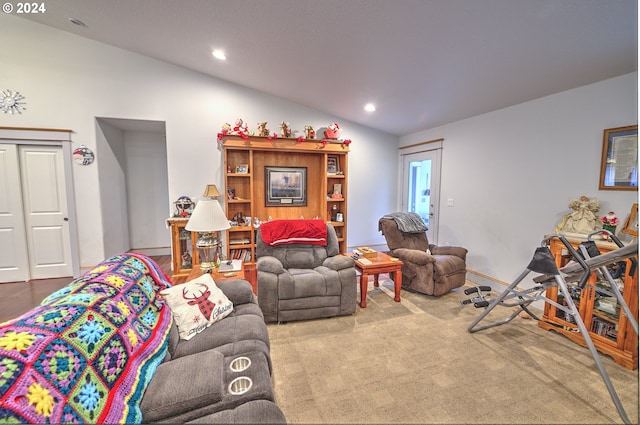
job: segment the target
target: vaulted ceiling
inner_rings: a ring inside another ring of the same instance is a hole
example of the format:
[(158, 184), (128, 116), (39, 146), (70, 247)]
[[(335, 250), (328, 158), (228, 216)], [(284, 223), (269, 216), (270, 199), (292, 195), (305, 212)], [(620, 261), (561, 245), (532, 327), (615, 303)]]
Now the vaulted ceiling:
[[(18, 16), (271, 94), (395, 135), (401, 135), (441, 125), (555, 93), (632, 72), (637, 70), (637, 2), (632, 0), (217, 0), (56, 0), (45, 2), (46, 13)], [(223, 49), (228, 59), (220, 62), (211, 55), (213, 49)], [(376, 105), (376, 112), (366, 112), (362, 107), (370, 101)], [(72, 24), (70, 18), (81, 21), (84, 25)]]

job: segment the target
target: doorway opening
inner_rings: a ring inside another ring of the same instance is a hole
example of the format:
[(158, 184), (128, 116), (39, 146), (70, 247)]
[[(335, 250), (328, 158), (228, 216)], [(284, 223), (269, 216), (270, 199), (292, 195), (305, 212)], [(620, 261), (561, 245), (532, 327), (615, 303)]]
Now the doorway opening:
[(144, 120), (96, 117), (96, 143), (98, 162), (99, 186), (102, 215), (104, 254), (106, 258), (123, 252), (132, 251), (147, 255), (170, 255), (170, 234), (165, 226), (169, 206), (166, 131), (165, 122)]
[(408, 212), (415, 212), (422, 218), (428, 228), (427, 235), (430, 243), (438, 244), (438, 219), (440, 192), (440, 170), (441, 148), (418, 152), (401, 154), (403, 173), (402, 210)]

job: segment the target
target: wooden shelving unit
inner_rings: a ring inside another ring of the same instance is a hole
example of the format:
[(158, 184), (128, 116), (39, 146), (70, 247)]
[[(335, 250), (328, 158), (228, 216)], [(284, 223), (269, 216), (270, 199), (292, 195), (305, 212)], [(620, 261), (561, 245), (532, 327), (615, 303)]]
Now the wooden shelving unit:
[[(633, 370), (638, 367), (638, 338), (624, 313), (617, 304), (614, 297), (606, 297), (595, 288), (588, 286), (584, 290), (575, 289), (572, 294), (572, 298), (598, 351), (611, 356), (616, 363)], [(545, 303), (543, 319), (538, 322), (539, 326), (544, 329), (559, 332), (578, 344), (586, 346), (584, 339), (580, 333), (573, 331), (578, 326), (559, 309), (549, 303)], [(638, 320), (638, 271), (632, 276), (628, 275), (631, 268), (631, 259), (626, 259), (625, 274), (617, 280), (618, 287), (636, 320)], [(565, 265), (569, 259), (566, 248), (559, 239), (551, 239), (549, 247), (558, 267)], [(566, 305), (556, 286), (547, 290), (547, 297), (562, 305)], [(619, 248), (615, 244), (605, 241), (595, 242), (602, 254)], [(589, 278), (588, 285), (602, 286), (605, 290), (609, 286), (606, 280), (599, 281), (595, 273)], [(585, 240), (572, 238), (566, 238), (577, 251), (579, 244)]]
[[(301, 142), (293, 138), (280, 138), (271, 140), (266, 137), (252, 137), (245, 139), (238, 136), (224, 136), (222, 141), (225, 175), (225, 208), (227, 216), (231, 221), (239, 212), (246, 217), (251, 217), (251, 222), (233, 226), (227, 231), (226, 242), (227, 257), (233, 258), (239, 255), (247, 262), (255, 261), (255, 218), (262, 222), (270, 219), (322, 219), (332, 224), (336, 230), (341, 251), (345, 253), (347, 228), (348, 160), (349, 146), (336, 141), (309, 140)], [(286, 205), (270, 206), (266, 205), (265, 187), (265, 167), (305, 167), (307, 175), (306, 192), (306, 205)], [(342, 198), (331, 198), (335, 185), (340, 185)], [(341, 215), (342, 221), (335, 221), (334, 204)], [(330, 158), (336, 167), (330, 170), (327, 164)]]

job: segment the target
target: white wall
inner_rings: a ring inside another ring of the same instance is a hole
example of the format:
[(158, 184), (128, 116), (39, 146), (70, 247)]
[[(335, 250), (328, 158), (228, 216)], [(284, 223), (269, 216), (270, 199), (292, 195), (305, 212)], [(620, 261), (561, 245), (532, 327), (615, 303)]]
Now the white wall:
[(101, 120), (96, 120), (96, 148), (93, 153), (100, 159), (100, 165), (97, 169), (98, 173), (98, 185), (90, 192), (99, 194), (102, 217), (101, 228), (103, 233), (99, 236), (97, 229), (94, 235), (97, 239), (103, 241), (103, 257), (110, 257), (129, 250), (129, 221), (127, 211), (126, 168), (125, 140), (123, 131)]
[(17, 90), (26, 97), (27, 109), (22, 115), (0, 115), (0, 126), (71, 129), (74, 148), (83, 143), (97, 153), (95, 163), (86, 167), (74, 166), (74, 182), (77, 207), (80, 261), (83, 268), (94, 265), (106, 257), (104, 235), (109, 234), (114, 228), (105, 228), (103, 215), (108, 211), (111, 200), (99, 195), (100, 177), (98, 170), (108, 160), (113, 163), (109, 153), (103, 158), (101, 149), (97, 149), (95, 117), (104, 117), (159, 121), (166, 122), (168, 180), (170, 205), (166, 205), (164, 216), (169, 217), (173, 212), (173, 202), (181, 195), (200, 197), (206, 184), (213, 183), (222, 188), (221, 153), (217, 147), (216, 135), (224, 123), (243, 118), (254, 131), (258, 121), (268, 121), (268, 127), (275, 131), (282, 120), (288, 121), (292, 128), (301, 132), (306, 124), (317, 129), (337, 120), (343, 129), (342, 137), (352, 139), (349, 170), (348, 245), (370, 244), (381, 239), (377, 231), (377, 218), (395, 208), (397, 165), (389, 159), (397, 156), (397, 138), (272, 96), (96, 42), (3, 13), (0, 17), (0, 49), (3, 53), (0, 80), (2, 87)]
[[(598, 190), (603, 129), (637, 124), (637, 72), (446, 125), (400, 138), (400, 146), (444, 137), (442, 164), (439, 243), (468, 247), (468, 268), (510, 284), (525, 267), (545, 235), (551, 233), (563, 215), (569, 212), (568, 204), (572, 199), (585, 195), (600, 200), (602, 216), (612, 209), (623, 220), (639, 197), (637, 192)], [(447, 207), (447, 198), (455, 199), (455, 207)]]
[[(130, 248), (137, 252), (146, 253), (150, 255), (170, 255), (171, 238), (165, 223), (167, 217), (166, 207), (170, 202), (168, 195), (168, 173), (165, 137), (164, 133), (145, 131), (124, 131), (125, 142), (126, 174), (129, 232), (129, 238)], [(165, 250), (150, 249), (165, 247)]]
[[(384, 244), (384, 239), (377, 231), (377, 219), (398, 206), (397, 138), (268, 95), (8, 15), (0, 15), (0, 47), (3, 53), (0, 80), (2, 87), (20, 91), (26, 98), (28, 110), (21, 115), (0, 115), (0, 124), (5, 126), (72, 129), (74, 147), (83, 143), (96, 151), (96, 161), (89, 167), (74, 166), (81, 266), (91, 266), (105, 258), (105, 237), (112, 229), (103, 227), (103, 211), (109, 211), (110, 196), (101, 198), (97, 190), (101, 178), (97, 170), (111, 157), (97, 149), (95, 117), (126, 118), (166, 122), (169, 201), (163, 214), (167, 217), (173, 213), (173, 201), (182, 195), (200, 197), (206, 184), (213, 183), (222, 187), (221, 154), (215, 138), (223, 123), (242, 117), (253, 129), (258, 121), (266, 121), (273, 131), (283, 119), (299, 132), (308, 124), (320, 129), (336, 119), (344, 129), (343, 137), (352, 139), (349, 167), (348, 246)], [(402, 146), (444, 137), (439, 243), (466, 246), (469, 250), (469, 268), (509, 283), (527, 264), (535, 247), (567, 211), (571, 198), (583, 195), (600, 198), (603, 212), (613, 209), (623, 218), (637, 199), (637, 192), (597, 191), (603, 129), (637, 123), (637, 77), (634, 73), (400, 138)], [(455, 207), (446, 207), (446, 198), (455, 198)]]

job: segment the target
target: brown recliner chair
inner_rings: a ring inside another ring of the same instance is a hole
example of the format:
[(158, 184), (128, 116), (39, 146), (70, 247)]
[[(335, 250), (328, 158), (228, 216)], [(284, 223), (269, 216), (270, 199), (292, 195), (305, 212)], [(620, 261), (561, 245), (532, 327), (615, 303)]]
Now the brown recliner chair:
[(379, 228), (382, 232), (390, 249), (389, 255), (396, 257), (403, 261), (402, 272), (402, 287), (408, 290), (419, 292), (427, 295), (438, 296), (442, 295), (453, 289), (464, 285), (466, 276), (466, 259), (467, 249), (461, 247), (447, 246), (438, 246), (429, 244), (426, 233), (426, 227), (421, 232), (414, 228), (412, 232), (402, 231), (398, 227), (405, 228), (402, 218), (412, 215), (422, 221), (416, 213), (393, 213), (388, 216), (384, 216), (379, 221)]

